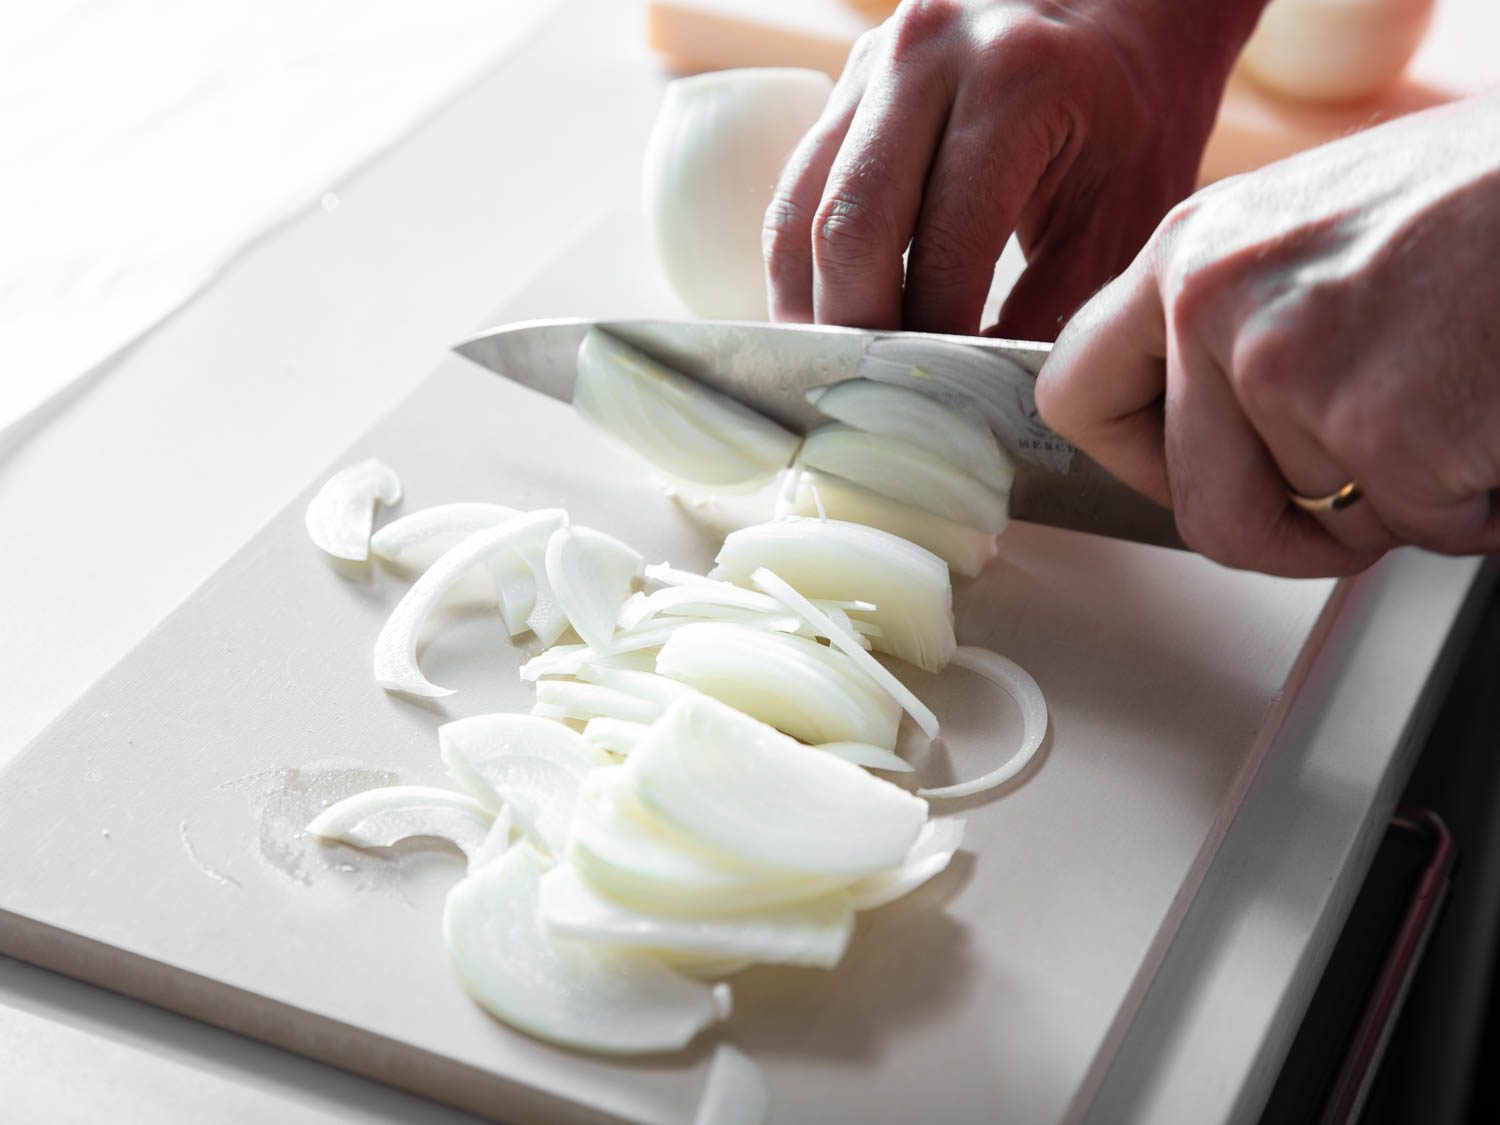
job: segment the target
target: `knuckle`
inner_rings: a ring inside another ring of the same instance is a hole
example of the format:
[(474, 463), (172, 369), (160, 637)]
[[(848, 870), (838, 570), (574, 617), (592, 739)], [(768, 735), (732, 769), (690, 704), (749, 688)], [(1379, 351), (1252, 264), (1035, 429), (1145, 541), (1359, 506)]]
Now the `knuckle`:
[(890, 44), (893, 58), (898, 60), (951, 33), (965, 18), (964, 5), (957, 0), (907, 0), (890, 18)]
[(878, 259), (886, 224), (871, 204), (858, 195), (835, 191), (823, 199), (815, 214), (812, 233), (813, 256), (819, 268), (835, 274), (857, 270)]
[(1243, 328), (1231, 346), (1228, 379), (1237, 399), (1250, 415), (1263, 419), (1285, 414), (1298, 395), (1301, 384), (1299, 365), (1301, 341), (1284, 323), (1273, 321)]
[(812, 218), (790, 193), (777, 191), (764, 214), (761, 231), (762, 251), (768, 262), (774, 263), (806, 253)]

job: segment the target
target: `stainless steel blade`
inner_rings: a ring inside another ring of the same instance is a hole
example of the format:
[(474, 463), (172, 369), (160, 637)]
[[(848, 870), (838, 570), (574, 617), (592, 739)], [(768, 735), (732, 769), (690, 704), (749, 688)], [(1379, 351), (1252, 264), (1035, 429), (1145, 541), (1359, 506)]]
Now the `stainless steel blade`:
[(1051, 347), (1042, 343), (820, 326), (711, 321), (625, 320), (599, 322), (563, 319), (525, 322), (496, 328), (458, 344), (454, 350), (486, 368), (563, 401), (571, 401), (579, 343), (590, 328), (598, 328), (803, 434), (825, 419), (805, 400), (807, 390), (858, 377), (908, 385), (981, 414), (1018, 465), (1010, 505), (1015, 518), (1163, 546), (1182, 547), (1171, 513), (1131, 490), (1045, 426), (1034, 409), (1033, 381)]

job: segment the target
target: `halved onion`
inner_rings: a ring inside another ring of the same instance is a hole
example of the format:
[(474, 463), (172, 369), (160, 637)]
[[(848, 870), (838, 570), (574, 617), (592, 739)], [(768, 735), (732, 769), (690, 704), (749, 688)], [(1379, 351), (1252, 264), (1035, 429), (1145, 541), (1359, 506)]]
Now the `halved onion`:
[(1015, 700), (1022, 713), (1023, 731), (1020, 745), (1004, 763), (977, 778), (951, 785), (918, 789), (918, 795), (928, 798), (954, 798), (968, 796), (999, 786), (1021, 772), (1031, 760), (1044, 740), (1048, 726), (1048, 714), (1045, 698), (1035, 680), (1019, 665), (1005, 657), (986, 649), (970, 646), (960, 646), (951, 663), (982, 675), (1002, 688)]
[(676, 828), (741, 861), (800, 874), (857, 877), (900, 864), (926, 819), (927, 803), (843, 760), (811, 751), (775, 729), (709, 697), (683, 698), (668, 708), (622, 766), (642, 802)]
[(944, 559), (953, 570), (968, 577), (977, 576), (998, 551), (996, 537), (990, 533), (959, 524), (921, 509), (881, 495), (839, 477), (814, 470), (804, 470), (797, 475), (796, 487), (780, 514), (832, 519), (867, 525), (900, 537), (923, 547)]
[(641, 947), (758, 962), (832, 968), (841, 960), (853, 930), (854, 913), (845, 894), (839, 893), (785, 907), (727, 917), (691, 917), (652, 913), (599, 895), (566, 863), (547, 871), (540, 883), (539, 912), (542, 923), (551, 935), (585, 939), (607, 945)]
[(550, 936), (542, 928), (537, 911), (540, 880), (548, 864), (531, 846), (520, 843), (460, 882), (448, 895), (443, 918), (444, 939), (458, 975), (471, 996), (499, 1019), (533, 1036), (571, 1047), (619, 1055), (674, 1050), (684, 1048), (702, 1028), (728, 1017), (731, 997), (726, 984), (709, 985), (675, 974), (649, 953)]
[(652, 912), (685, 916), (734, 914), (777, 907), (823, 897), (852, 881), (848, 878), (789, 873), (736, 859), (673, 826), (646, 806), (635, 792), (628, 775), (620, 767), (596, 770), (582, 780), (567, 856), (569, 861), (594, 890), (616, 901)]
[(498, 554), (535, 541), (539, 535), (547, 535), (567, 523), (567, 514), (559, 509), (530, 512), (474, 534), (449, 550), (418, 579), (398, 604), (378, 636), (374, 652), (374, 669), (377, 682), (384, 688), (427, 697), (442, 697), (452, 691), (430, 683), (421, 672), (416, 659), (417, 636), (430, 611), (470, 568)]
[(907, 856), (898, 867), (857, 881), (848, 890), (854, 909), (862, 911), (884, 905), (908, 894), (946, 869), (962, 842), (966, 822), (958, 817), (930, 818), (924, 825)]
[(467, 536), (522, 514), (516, 509), (498, 504), (478, 502), (461, 502), (438, 505), (412, 512), (381, 527), (369, 539), (370, 552), (389, 562), (424, 570), (445, 551)]
[(1016, 469), (985, 422), (974, 413), (957, 410), (940, 400), (912, 388), (858, 378), (808, 392), (808, 400), (825, 416), (864, 432), (893, 438), (923, 449), (962, 470), (996, 492), (1009, 493)]
[(851, 741), (865, 742), (891, 749), (895, 747), (900, 717), (900, 707), (845, 654), (802, 637), (733, 623), (689, 623), (675, 631), (657, 656), (657, 672), (684, 683), (794, 737), (810, 743)]
[(613, 634), (621, 607), (642, 575), (644, 560), (638, 552), (613, 537), (589, 528), (569, 526), (557, 530), (548, 541), (545, 558), (547, 576), (562, 612), (583, 641), (596, 649), (605, 647)]
[(957, 523), (997, 534), (1008, 524), (1008, 492), (998, 492), (970, 474), (924, 448), (892, 437), (867, 433), (839, 423), (828, 423), (808, 433), (800, 455), (803, 464), (846, 479), (877, 493), (930, 512)]
[(879, 625), (882, 634), (872, 638), (873, 647), (931, 672), (940, 671), (955, 651), (951, 588), (947, 565), (932, 552), (882, 530), (843, 521), (792, 517), (738, 531), (727, 537), (717, 557), (715, 576), (746, 586), (756, 568), (767, 567), (809, 599), (857, 598), (875, 604), (874, 611), (850, 611), (851, 618), (869, 620)]
[(392, 469), (377, 459), (370, 458), (338, 471), (315, 494), (306, 511), (305, 526), (314, 544), (331, 556), (353, 561), (367, 560), (376, 502), (392, 507), (400, 501), (403, 492), (400, 480)]
[(732, 491), (758, 487), (787, 465), (797, 447), (797, 438), (764, 416), (670, 368), (620, 340), (595, 329), (590, 331), (580, 345), (572, 405), (588, 420), (635, 451), (671, 479), (689, 487)]
[(392, 786), (364, 791), (339, 801), (325, 809), (306, 826), (309, 832), (322, 838), (338, 840), (360, 848), (389, 847), (407, 838), (426, 837), (447, 840), (472, 860), (481, 852), (493, 820), (493, 814), (476, 799), (447, 789), (424, 786)]

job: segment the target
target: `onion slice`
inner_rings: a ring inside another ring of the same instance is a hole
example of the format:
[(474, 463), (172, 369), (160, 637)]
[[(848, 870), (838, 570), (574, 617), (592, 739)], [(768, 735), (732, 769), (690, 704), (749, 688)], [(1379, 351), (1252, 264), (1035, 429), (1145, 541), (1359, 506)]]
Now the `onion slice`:
[(568, 525), (554, 532), (547, 544), (545, 562), (547, 577), (563, 614), (585, 643), (597, 649), (606, 647), (615, 629), (616, 620), (636, 581), (641, 579), (644, 561), (639, 553), (613, 537), (589, 528)]
[(807, 434), (800, 456), (803, 464), (856, 483), (872, 491), (969, 527), (997, 534), (1008, 526), (1008, 491), (998, 491), (934, 453), (900, 439), (864, 432), (839, 423), (828, 423)]
[(581, 736), (591, 744), (616, 755), (627, 756), (649, 729), (649, 724), (602, 716), (597, 716), (587, 720)]
[(622, 766), (643, 803), (675, 827), (744, 862), (800, 874), (857, 877), (900, 864), (926, 818), (927, 806), (922, 800), (831, 755), (817, 753), (768, 726), (706, 696), (679, 700), (660, 718)]
[(860, 378), (809, 391), (807, 398), (823, 415), (864, 432), (893, 438), (924, 449), (960, 469), (997, 492), (1009, 493), (1016, 469), (985, 422), (973, 412), (959, 410), (938, 399), (911, 388)]
[(388, 562), (425, 567), (436, 559), (417, 559), (438, 546), (447, 549), (469, 535), (520, 515), (519, 510), (498, 504), (477, 502), (462, 502), (439, 505), (412, 512), (380, 528), (369, 539), (370, 552)]
[(314, 544), (331, 556), (353, 561), (365, 561), (368, 557), (375, 505), (395, 506), (402, 498), (402, 485), (394, 471), (377, 459), (370, 458), (337, 471), (316, 493), (306, 510), (305, 526)]
[(538, 918), (538, 892), (546, 861), (530, 846), (521, 843), (460, 882), (448, 895), (443, 918), (444, 939), (457, 972), (470, 996), (499, 1019), (535, 1037), (561, 1045), (612, 1054), (630, 1054), (683, 1049), (704, 1027), (729, 1017), (730, 993), (726, 984), (708, 985), (676, 974), (649, 953), (548, 936)]
[(907, 856), (897, 868), (857, 881), (848, 889), (853, 909), (860, 911), (876, 908), (906, 895), (945, 870), (962, 842), (965, 824), (961, 818), (943, 817), (930, 819), (923, 827)]
[(730, 1044), (720, 1042), (715, 1050), (704, 1089), (692, 1125), (763, 1125), (770, 1120), (770, 1097), (764, 1074), (759, 1066), (748, 1056)]
[(716, 917), (690, 917), (654, 914), (600, 896), (583, 881), (574, 868), (563, 863), (541, 877), (539, 908), (542, 923), (552, 935), (585, 939), (608, 945), (632, 946), (767, 963), (833, 968), (841, 959), (853, 932), (854, 914), (846, 895), (837, 894), (767, 911)]
[(1005, 657), (986, 649), (963, 645), (956, 650), (952, 663), (983, 676), (1002, 688), (1012, 697), (1020, 708), (1023, 720), (1023, 731), (1020, 746), (1003, 764), (977, 778), (952, 785), (918, 789), (918, 795), (925, 798), (958, 798), (989, 790), (1006, 782), (1021, 772), (1031, 760), (1044, 740), (1048, 727), (1048, 712), (1045, 699), (1038, 684), (1021, 666)]
[(449, 841), (473, 861), (479, 855), (491, 827), (493, 814), (473, 797), (442, 788), (422, 786), (392, 786), (359, 792), (326, 808), (308, 824), (307, 831), (322, 838), (337, 840), (362, 848), (389, 847), (410, 837), (429, 837)]
[(892, 772), (913, 772), (914, 767), (904, 759), (893, 752), (882, 747), (866, 743), (845, 741), (817, 744), (814, 748), (860, 766)]
[(374, 669), (377, 682), (386, 689), (427, 697), (442, 697), (453, 693), (429, 682), (421, 672), (416, 659), (417, 638), (421, 628), (432, 609), (472, 566), (535, 538), (540, 531), (548, 534), (567, 523), (567, 514), (561, 510), (541, 510), (510, 519), (494, 527), (473, 534), (448, 551), (416, 581), (396, 607), (379, 634), (374, 651)]
[(939, 725), (935, 714), (905, 685), (861, 647), (857, 640), (783, 580), (766, 568), (759, 568), (750, 576), (753, 584), (782, 603), (805, 620), (817, 634), (823, 636), (852, 659), (856, 666), (894, 699), (913, 719), (929, 738), (938, 738)]

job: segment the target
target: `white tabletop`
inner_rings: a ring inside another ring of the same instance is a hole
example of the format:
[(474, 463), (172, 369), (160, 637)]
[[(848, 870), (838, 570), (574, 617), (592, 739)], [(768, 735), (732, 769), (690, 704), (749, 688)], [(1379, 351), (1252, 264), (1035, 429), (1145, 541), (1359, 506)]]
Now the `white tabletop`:
[[(574, 0), (534, 43), (339, 191), (336, 210), (315, 210), (262, 243), (192, 305), (85, 386), (23, 444), (0, 454), (0, 632), (0, 764), (9, 759), (430, 369), (447, 346), (525, 292), (525, 283), (560, 247), (635, 195), (639, 154), (664, 78), (644, 51), (634, 5)], [(1210, 872), (1099, 1094), (1100, 1119), (1209, 1121), (1254, 1118), (1411, 762), (1423, 691), (1478, 573), (1478, 563), (1402, 553), (1361, 580)], [(0, 1092), (24, 1120), (131, 1121), (459, 1121), (460, 1115), (241, 1038), (0, 958)]]

